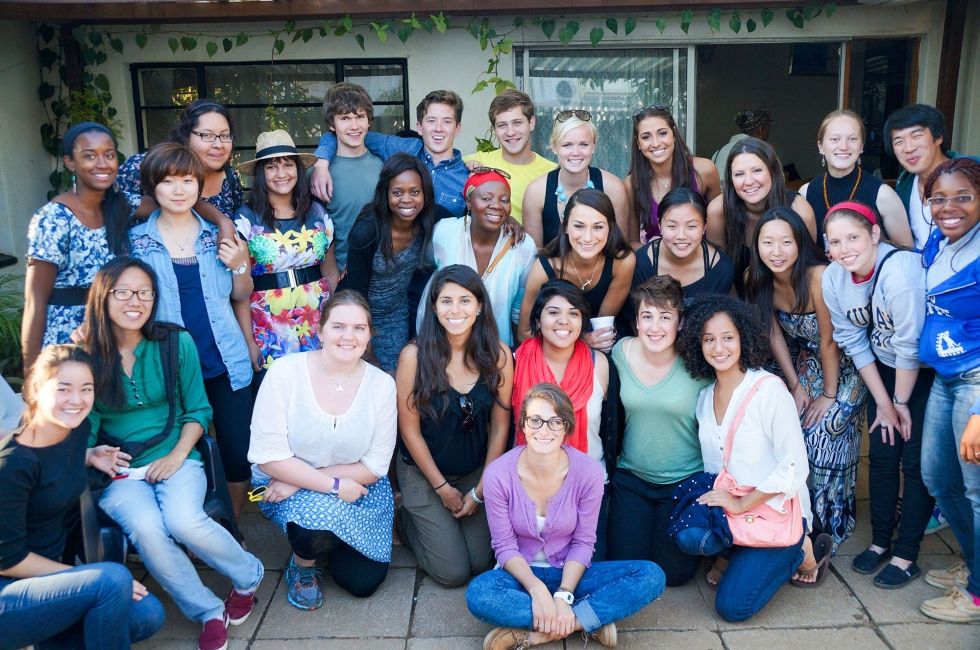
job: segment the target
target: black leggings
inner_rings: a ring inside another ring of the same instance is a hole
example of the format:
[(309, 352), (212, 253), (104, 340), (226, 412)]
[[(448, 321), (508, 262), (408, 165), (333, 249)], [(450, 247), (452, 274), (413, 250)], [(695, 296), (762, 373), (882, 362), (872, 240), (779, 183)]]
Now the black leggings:
[(337, 585), (357, 597), (369, 597), (384, 583), (390, 563), (371, 560), (341, 540), (333, 532), (310, 530), (303, 528), (291, 521), (287, 525), (287, 538), (295, 555), (304, 560), (327, 560), (329, 573)]
[(251, 466), (247, 459), (250, 437), (250, 428), (254, 399), (251, 384), (237, 390), (232, 389), (228, 373), (204, 380), (204, 387), (213, 412), (213, 419), (216, 438), (226, 479), (230, 483), (249, 481), (251, 477)]

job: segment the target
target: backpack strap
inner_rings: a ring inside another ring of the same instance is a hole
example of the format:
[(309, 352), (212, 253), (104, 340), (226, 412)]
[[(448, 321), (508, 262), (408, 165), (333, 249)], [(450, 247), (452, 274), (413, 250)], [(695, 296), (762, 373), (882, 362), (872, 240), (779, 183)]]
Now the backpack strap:
[(750, 402), (761, 386), (762, 383), (770, 379), (777, 379), (779, 378), (768, 373), (757, 380), (742, 399), (729, 427), (724, 448), (723, 466), (727, 472), (728, 465), (732, 450), (734, 436), (743, 419), (748, 406)]
[(894, 248), (885, 255), (875, 270), (872, 277), (868, 306), (869, 318), (868, 323), (866, 327), (869, 341), (874, 329), (874, 315), (873, 304), (874, 294), (880, 273), (886, 262), (893, 254), (897, 253), (900, 249)]

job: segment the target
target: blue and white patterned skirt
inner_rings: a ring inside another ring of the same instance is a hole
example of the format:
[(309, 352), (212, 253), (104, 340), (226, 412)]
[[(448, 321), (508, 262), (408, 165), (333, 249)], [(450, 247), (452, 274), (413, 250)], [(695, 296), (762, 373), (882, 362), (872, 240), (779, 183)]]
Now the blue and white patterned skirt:
[[(393, 495), (388, 477), (381, 477), (378, 481), (367, 487), (369, 493), (350, 504), (335, 496), (302, 488), (288, 498), (278, 503), (259, 502), (262, 513), (285, 532), (288, 523), (292, 522), (308, 530), (329, 531), (363, 555), (376, 562), (390, 562), (392, 550), (392, 528), (394, 512)], [(252, 482), (253, 487), (269, 484), (269, 479), (253, 477)]]

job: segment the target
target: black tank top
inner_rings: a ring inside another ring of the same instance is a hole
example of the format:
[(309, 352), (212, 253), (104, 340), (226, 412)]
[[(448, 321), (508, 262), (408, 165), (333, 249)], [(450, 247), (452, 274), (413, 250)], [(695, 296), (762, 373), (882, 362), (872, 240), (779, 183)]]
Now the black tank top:
[[(592, 317), (598, 316), (600, 307), (611, 284), (612, 278), (614, 261), (612, 257), (606, 256), (602, 271), (598, 280), (590, 289), (584, 291), (584, 295), (590, 307)], [(554, 280), (557, 276), (547, 256), (538, 254), (538, 258), (549, 280)], [(578, 286), (581, 286), (576, 283), (577, 277), (574, 279), (567, 275), (563, 278)]]
[[(877, 210), (876, 203), (881, 181), (869, 172), (862, 170), (860, 181), (855, 188), (859, 166), (849, 174), (841, 178), (835, 178), (825, 172), (810, 181), (805, 197), (814, 212), (818, 236), (818, 241), (823, 247), (823, 223), (829, 208), (837, 203), (849, 200), (853, 190), (854, 194), (852, 200), (865, 204), (873, 209), (880, 225), (881, 220)], [(827, 192), (825, 199), (824, 193), (824, 182), (826, 178)]]
[[(542, 220), (543, 238), (542, 245), (545, 246), (557, 236), (560, 229), (561, 218), (558, 212), (558, 201), (555, 195), (558, 184), (558, 177), (560, 169), (555, 169), (547, 174), (547, 179), (544, 202), (542, 210)], [(604, 190), (601, 169), (594, 167), (588, 167), (589, 178), (595, 189)]]

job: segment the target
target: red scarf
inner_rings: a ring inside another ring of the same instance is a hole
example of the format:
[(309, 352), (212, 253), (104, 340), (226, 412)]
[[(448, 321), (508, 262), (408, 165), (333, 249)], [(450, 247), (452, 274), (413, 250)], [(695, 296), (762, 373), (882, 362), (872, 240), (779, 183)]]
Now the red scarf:
[(584, 453), (588, 453), (588, 425), (587, 404), (592, 394), (594, 383), (594, 364), (590, 348), (582, 340), (577, 341), (561, 382), (557, 382), (544, 357), (542, 339), (537, 336), (525, 340), (515, 352), (515, 366), (512, 399), (512, 408), (516, 431), (516, 444), (526, 444), (526, 439), (519, 421), (521, 405), (526, 394), (530, 388), (539, 383), (549, 383), (556, 384), (566, 392), (571, 400), (575, 416), (575, 432), (568, 438), (568, 444)]

